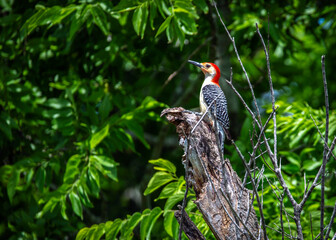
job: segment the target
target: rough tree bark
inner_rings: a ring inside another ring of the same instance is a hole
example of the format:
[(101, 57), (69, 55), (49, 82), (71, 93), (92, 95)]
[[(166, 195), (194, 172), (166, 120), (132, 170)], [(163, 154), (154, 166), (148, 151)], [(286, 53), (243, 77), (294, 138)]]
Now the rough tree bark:
[[(199, 122), (201, 116), (180, 107), (166, 109), (162, 111), (161, 116), (165, 116), (169, 122), (175, 125), (179, 136), (179, 143), (184, 148), (183, 163), (188, 157), (189, 161), (188, 171), (189, 173), (188, 179), (189, 186), (192, 186), (196, 194), (196, 198), (195, 203), (212, 231), (216, 239), (263, 239), (256, 214), (252, 205), (251, 198), (252, 191), (244, 188), (240, 179), (236, 173), (232, 168), (229, 159), (223, 159), (220, 154), (220, 149), (217, 144), (215, 131), (209, 122), (204, 120)], [(193, 132), (190, 131), (197, 125)]]

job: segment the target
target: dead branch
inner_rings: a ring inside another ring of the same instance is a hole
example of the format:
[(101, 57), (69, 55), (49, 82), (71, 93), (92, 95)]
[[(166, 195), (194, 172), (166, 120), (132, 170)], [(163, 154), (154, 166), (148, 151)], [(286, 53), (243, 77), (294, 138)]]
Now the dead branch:
[[(220, 158), (221, 151), (216, 142), (216, 134), (211, 124), (204, 120), (199, 122), (201, 116), (192, 112), (183, 110), (180, 106), (179, 108), (164, 109), (160, 116), (166, 116), (167, 120), (175, 125), (180, 138), (179, 143), (184, 149), (184, 153), (183, 159), (189, 158), (189, 176), (190, 182), (196, 194), (196, 198), (195, 203), (212, 231), (216, 239), (257, 239), (260, 230), (257, 217), (253, 208), (250, 209), (249, 217), (247, 222), (244, 221), (248, 215), (249, 204), (251, 203), (251, 191), (245, 188), (235, 171), (232, 168), (229, 160), (225, 158), (223, 167)], [(194, 128), (197, 123), (198, 128)], [(241, 190), (243, 194), (239, 194)]]
[[(177, 220), (182, 226), (182, 228), (185, 233), (189, 239), (206, 240), (206, 239), (196, 226), (192, 221), (188, 215), (183, 208), (179, 204), (178, 208), (181, 210), (175, 212), (174, 214)], [(180, 220), (183, 219), (183, 221)], [(183, 224), (180, 223), (183, 222)]]

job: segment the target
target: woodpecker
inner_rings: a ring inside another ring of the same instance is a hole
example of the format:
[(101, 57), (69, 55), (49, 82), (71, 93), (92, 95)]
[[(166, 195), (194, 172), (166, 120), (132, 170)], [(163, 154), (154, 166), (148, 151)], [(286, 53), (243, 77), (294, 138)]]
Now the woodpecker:
[(225, 135), (231, 141), (231, 137), (229, 131), (229, 120), (227, 108), (227, 102), (224, 94), (219, 85), (220, 71), (217, 65), (208, 62), (200, 63), (190, 60), (188, 62), (200, 68), (204, 74), (205, 78), (201, 88), (199, 100), (201, 113), (204, 114), (210, 105), (211, 106), (208, 112), (211, 120), (215, 123), (216, 121), (217, 125), (218, 135), (221, 147), (222, 152), (224, 153), (224, 145)]

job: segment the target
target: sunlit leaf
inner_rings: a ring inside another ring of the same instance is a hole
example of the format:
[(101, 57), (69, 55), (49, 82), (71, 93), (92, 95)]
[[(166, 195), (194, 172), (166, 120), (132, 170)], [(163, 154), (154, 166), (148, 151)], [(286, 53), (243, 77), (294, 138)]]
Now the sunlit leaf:
[(69, 195), (69, 196), (71, 203), (73, 211), (80, 217), (83, 218), (83, 212), (82, 205), (78, 196), (73, 190)]
[(184, 196), (184, 192), (180, 191), (182, 192), (175, 193), (174, 195), (170, 196), (166, 202), (164, 209), (164, 215), (165, 215), (167, 211), (172, 209), (175, 205), (183, 200)]
[(162, 186), (174, 180), (174, 179), (171, 174), (164, 172), (156, 172), (150, 180), (146, 189), (144, 193), (144, 195), (147, 195), (151, 193)]
[(106, 126), (99, 131), (93, 134), (90, 141), (90, 148), (93, 149), (109, 134), (109, 125), (107, 124)]
[(140, 236), (142, 240), (145, 239), (150, 239), (150, 235), (153, 227), (157, 220), (163, 212), (159, 207), (155, 207), (157, 208), (152, 209), (148, 215), (144, 217), (141, 223), (140, 230)]
[(165, 20), (161, 25), (158, 30), (155, 36), (156, 37), (161, 34), (164, 30), (166, 30), (169, 25), (171, 21), (173, 16), (168, 16)]
[(105, 226), (106, 238), (108, 240), (112, 240), (116, 239), (116, 237), (118, 233), (120, 230), (122, 223), (121, 219), (117, 219), (112, 222), (107, 222)]
[(164, 217), (164, 227), (169, 236), (173, 237), (173, 239), (176, 239), (178, 235), (179, 224), (176, 219), (174, 215), (174, 211), (167, 211)]
[(159, 159), (153, 160), (149, 160), (148, 162), (156, 166), (153, 168), (160, 171), (167, 171), (167, 172), (175, 174), (176, 172), (176, 168), (174, 164), (167, 160), (160, 158)]

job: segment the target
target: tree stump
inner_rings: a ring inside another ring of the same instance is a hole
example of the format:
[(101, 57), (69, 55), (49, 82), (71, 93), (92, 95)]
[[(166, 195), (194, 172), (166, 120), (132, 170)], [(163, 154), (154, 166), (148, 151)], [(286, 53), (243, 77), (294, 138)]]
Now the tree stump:
[[(204, 120), (199, 122), (201, 116), (190, 111), (187, 111), (181, 107), (169, 108), (162, 111), (161, 116), (165, 116), (169, 122), (175, 125), (179, 138), (179, 144), (185, 150), (182, 158), (185, 165), (187, 157), (189, 162), (188, 170), (189, 176), (187, 177), (189, 186), (193, 187), (196, 194), (196, 198), (195, 203), (217, 240), (218, 239), (263, 239), (262, 231), (259, 225), (255, 211), (252, 205), (252, 192), (244, 187), (236, 172), (232, 168), (229, 159), (223, 159), (221, 152), (216, 140), (216, 134), (210, 123)], [(191, 131), (197, 123), (198, 125), (191, 134)]]

